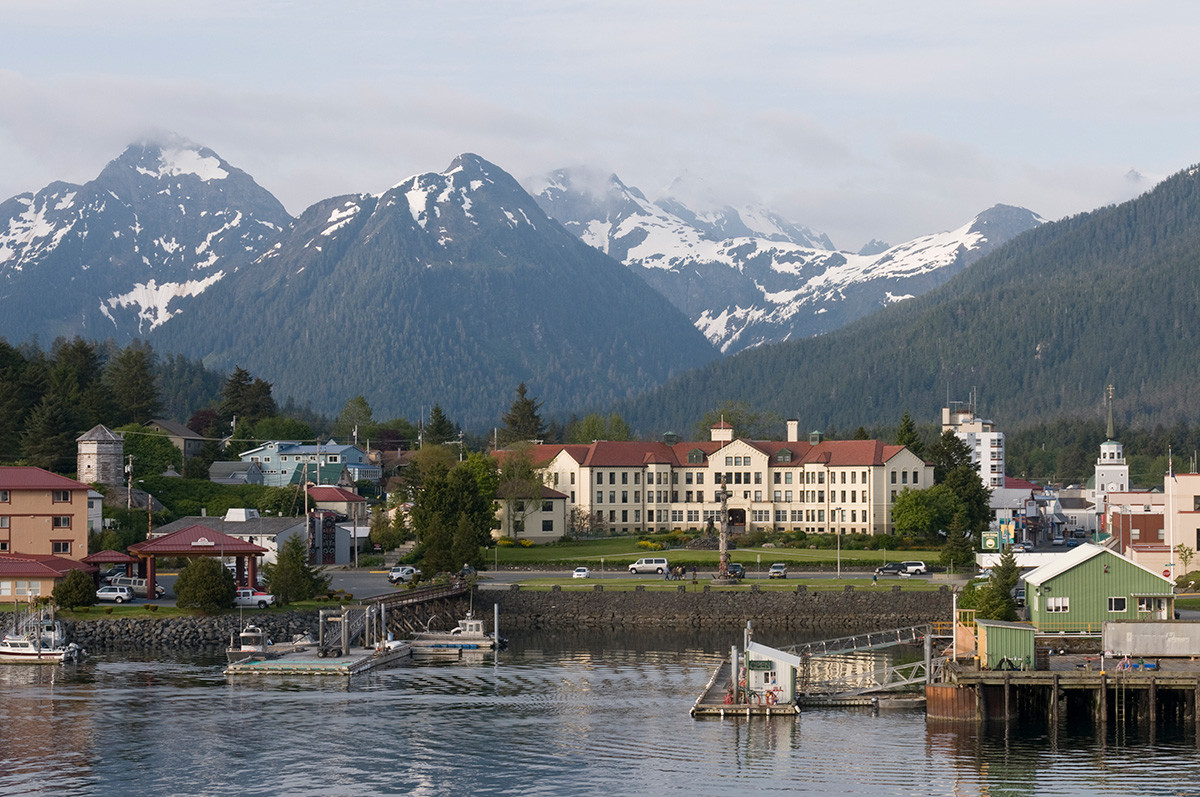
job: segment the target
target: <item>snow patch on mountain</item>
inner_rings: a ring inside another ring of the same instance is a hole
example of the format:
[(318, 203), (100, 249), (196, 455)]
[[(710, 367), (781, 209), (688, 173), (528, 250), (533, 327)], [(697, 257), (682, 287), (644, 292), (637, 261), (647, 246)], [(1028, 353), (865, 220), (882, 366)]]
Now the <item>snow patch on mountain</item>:
[(160, 149), (157, 170), (148, 169), (140, 166), (136, 167), (137, 172), (158, 179), (183, 175), (194, 175), (204, 182), (228, 178), (229, 174), (221, 165), (220, 159), (211, 155), (204, 155), (195, 147), (174, 147)]
[(183, 282), (167, 282), (160, 285), (153, 278), (147, 283), (136, 283), (131, 290), (123, 294), (109, 297), (101, 302), (100, 309), (101, 313), (116, 325), (117, 322), (110, 311), (111, 309), (137, 307), (138, 333), (146, 333), (164, 323), (177, 313), (168, 309), (172, 300), (196, 296), (202, 293), (225, 276), (225, 271), (218, 271), (200, 280), (191, 280)]

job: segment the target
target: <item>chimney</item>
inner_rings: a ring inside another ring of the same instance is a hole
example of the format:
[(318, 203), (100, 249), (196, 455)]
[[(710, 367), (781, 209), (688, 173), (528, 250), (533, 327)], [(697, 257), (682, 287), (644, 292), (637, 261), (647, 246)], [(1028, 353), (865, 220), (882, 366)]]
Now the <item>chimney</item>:
[(798, 442), (798, 420), (794, 419), (790, 419), (786, 421), (786, 442)]

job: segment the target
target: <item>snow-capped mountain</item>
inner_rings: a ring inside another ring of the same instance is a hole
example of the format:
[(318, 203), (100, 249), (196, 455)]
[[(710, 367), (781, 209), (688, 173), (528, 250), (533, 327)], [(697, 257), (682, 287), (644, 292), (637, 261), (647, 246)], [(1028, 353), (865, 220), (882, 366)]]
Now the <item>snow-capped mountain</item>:
[(145, 336), (226, 275), (253, 260), (291, 224), (292, 219), (275, 197), (210, 150), (174, 136), (131, 145), (93, 180), (81, 186), (56, 181), (37, 193), (21, 194), (0, 204), (0, 298), (7, 310), (0, 319), (0, 334), (19, 341), (35, 333), (47, 337), (79, 334), (96, 338)]
[(929, 291), (1008, 239), (1044, 221), (1028, 210), (998, 205), (951, 232), (929, 235), (890, 248), (874, 240), (858, 254), (836, 251), (827, 237), (758, 208), (746, 212), (726, 208), (717, 214), (699, 215), (672, 198), (651, 202), (638, 189), (625, 186), (615, 175), (601, 182), (571, 170), (558, 170), (538, 184), (537, 196), (540, 206), (583, 240), (621, 261), (681, 309), (721, 352), (730, 353), (762, 344), (828, 332), (887, 305)]
[[(227, 277), (155, 333), (153, 344), (225, 368), (237, 363), (273, 383), (280, 395), (291, 395), (327, 412), (336, 412), (353, 393), (361, 393), (380, 417), (424, 417), (435, 402), (467, 428), (488, 428), (510, 406), (514, 388), (524, 380), (539, 399), (554, 407), (600, 406), (659, 384), (671, 375), (715, 359), (717, 352), (684, 315), (622, 265), (580, 241), (551, 219), (508, 173), (476, 155), (463, 154), (443, 172), (414, 175), (381, 194), (355, 194), (323, 200), (304, 211), (289, 230), (251, 265)], [(668, 350), (644, 345), (645, 340), (671, 341)]]

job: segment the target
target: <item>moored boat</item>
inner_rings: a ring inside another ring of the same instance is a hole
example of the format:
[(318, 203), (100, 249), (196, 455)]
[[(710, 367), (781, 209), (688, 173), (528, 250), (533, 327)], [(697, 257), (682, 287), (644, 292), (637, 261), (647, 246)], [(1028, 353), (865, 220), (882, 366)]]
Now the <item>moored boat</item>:
[(247, 624), (235, 639), (231, 639), (231, 643), (227, 650), (227, 659), (230, 664), (251, 661), (263, 661), (294, 652), (314, 643), (308, 635), (299, 635), (290, 642), (279, 644), (274, 644), (262, 628), (252, 624)]
[(62, 624), (51, 617), (40, 615), (22, 618), (14, 617), (16, 627), (0, 639), (0, 663), (58, 664), (66, 661), (75, 662), (83, 655), (83, 649), (78, 644), (67, 642)]
[[(447, 650), (490, 650), (497, 647), (496, 637), (484, 630), (483, 620), (474, 617), (472, 612), (468, 612), (467, 616), (458, 622), (458, 626), (447, 631), (436, 631), (428, 630), (416, 632), (408, 642), (416, 651)], [(505, 642), (501, 638), (500, 646)]]

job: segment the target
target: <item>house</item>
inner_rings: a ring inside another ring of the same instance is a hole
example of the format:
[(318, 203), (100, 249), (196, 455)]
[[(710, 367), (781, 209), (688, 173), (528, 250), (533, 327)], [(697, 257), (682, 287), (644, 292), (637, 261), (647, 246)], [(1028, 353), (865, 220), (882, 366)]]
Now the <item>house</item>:
[(312, 507), (318, 510), (326, 510), (334, 512), (340, 520), (366, 518), (365, 504), (367, 499), (350, 491), (336, 486), (320, 485), (307, 489), (308, 499)]
[(247, 484), (262, 485), (264, 480), (262, 470), (256, 462), (228, 461), (212, 462), (209, 468), (209, 481), (220, 484)]
[(80, 570), (92, 574), (98, 571), (96, 567), (63, 557), (40, 555), (0, 554), (0, 602), (8, 603), (27, 600), (31, 598), (50, 595), (57, 582), (72, 570)]
[(97, 491), (89, 489), (87, 496), (87, 527), (89, 532), (98, 532), (102, 530), (103, 522), (103, 495)]
[(35, 467), (23, 466), (0, 467), (0, 554), (18, 554), (26, 556), (49, 556), (79, 559), (87, 554), (89, 507), (89, 485)]
[(175, 447), (181, 451), (184, 461), (201, 456), (205, 441), (203, 437), (184, 425), (171, 420), (163, 419), (154, 419), (146, 424), (147, 428), (165, 435)]
[(238, 455), (240, 460), (247, 463), (254, 462), (261, 468), (266, 486), (281, 486), (307, 481), (318, 483), (334, 483), (316, 471), (324, 466), (335, 465), (346, 470), (351, 484), (359, 480), (378, 481), (382, 476), (381, 465), (371, 462), (366, 451), (356, 445), (340, 445), (331, 440), (325, 443), (304, 444), (294, 441), (272, 441)]
[(816, 533), (888, 534), (892, 531), (891, 509), (898, 494), (905, 489), (921, 489), (933, 485), (933, 467), (905, 447), (872, 440), (825, 441), (817, 431), (800, 441), (797, 420), (788, 420), (786, 441), (766, 441), (735, 438), (732, 426), (722, 421), (711, 428), (709, 441), (684, 442), (669, 434), (660, 442), (597, 441), (590, 444), (534, 445), (532, 455), (548, 486), (566, 495), (568, 513), (588, 517), (593, 525), (623, 534), (684, 529), (699, 531), (720, 522), (724, 496), (733, 533), (759, 528)]
[(256, 509), (236, 508), (227, 511), (223, 517), (193, 516), (181, 518), (154, 530), (152, 538), (160, 538), (190, 527), (200, 526), (219, 533), (262, 548), (266, 550), (262, 557), (264, 563), (273, 563), (276, 559), (278, 550), (284, 540), (294, 532), (306, 533), (306, 522), (304, 517), (262, 517)]
[(567, 495), (547, 487), (542, 486), (540, 497), (536, 499), (522, 495), (507, 495), (503, 485), (498, 489), (500, 529), (493, 532), (493, 538), (529, 539), (535, 542), (555, 541), (568, 533), (567, 511)]
[(1171, 580), (1106, 547), (1084, 544), (1078, 547), (1055, 555), (1051, 561), (1036, 568), (1025, 576), (1026, 600), (1031, 622), (1041, 632), (1100, 632), (1103, 622), (1126, 620), (1165, 620), (1173, 617), (1174, 605), (1173, 584)]

